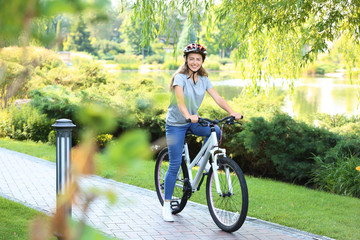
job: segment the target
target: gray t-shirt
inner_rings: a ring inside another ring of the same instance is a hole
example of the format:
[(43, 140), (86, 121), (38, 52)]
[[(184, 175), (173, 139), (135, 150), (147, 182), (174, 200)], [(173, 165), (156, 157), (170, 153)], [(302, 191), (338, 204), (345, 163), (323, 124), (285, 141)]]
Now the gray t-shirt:
[[(177, 85), (183, 88), (185, 105), (187, 109), (191, 115), (197, 115), (197, 112), (202, 102), (204, 97), (207, 90), (213, 88), (213, 87), (208, 77), (204, 76), (198, 76), (198, 80), (195, 85), (192, 78), (188, 78), (188, 76), (184, 74), (177, 74), (174, 79), (173, 87)], [(166, 117), (166, 124), (173, 126), (182, 126), (187, 124), (185, 117), (182, 114), (178, 107), (176, 98), (174, 90), (171, 97), (170, 105), (169, 105)]]

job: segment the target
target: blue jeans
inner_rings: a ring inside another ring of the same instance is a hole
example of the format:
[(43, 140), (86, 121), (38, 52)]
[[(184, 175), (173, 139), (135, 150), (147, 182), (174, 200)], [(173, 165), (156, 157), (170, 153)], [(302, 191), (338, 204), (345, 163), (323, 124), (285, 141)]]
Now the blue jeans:
[[(168, 170), (165, 175), (164, 188), (165, 200), (171, 200), (175, 185), (178, 172), (181, 165), (183, 148), (185, 139), (185, 136), (188, 129), (195, 135), (207, 137), (204, 139), (204, 143), (207, 141), (211, 134), (211, 130), (209, 126), (204, 127), (197, 123), (190, 123), (183, 126), (171, 126), (166, 124), (166, 136), (168, 148), (169, 158), (169, 166)], [(220, 139), (221, 133), (219, 126), (215, 126), (216, 131), (218, 140)]]

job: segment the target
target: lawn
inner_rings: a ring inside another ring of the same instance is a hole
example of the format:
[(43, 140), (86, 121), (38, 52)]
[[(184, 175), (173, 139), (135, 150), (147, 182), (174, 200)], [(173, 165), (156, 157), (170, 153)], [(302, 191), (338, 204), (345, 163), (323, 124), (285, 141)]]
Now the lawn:
[[(246, 176), (249, 192), (249, 216), (276, 223), (297, 229), (337, 239), (357, 239), (360, 235), (360, 199), (336, 195), (320, 191), (313, 190), (302, 186), (265, 179)], [(147, 161), (141, 170), (134, 174), (130, 172), (124, 172), (121, 174), (114, 173), (111, 169), (107, 169), (106, 166), (101, 166), (101, 171), (96, 174), (108, 177), (112, 179), (152, 190), (155, 190), (153, 177), (155, 161)], [(27, 142), (20, 142), (0, 139), (0, 147), (4, 147), (10, 149), (26, 153), (37, 157), (46, 156), (46, 159), (54, 161), (55, 151), (55, 147), (44, 144), (38, 144)], [(205, 204), (205, 185), (203, 184), (201, 191), (196, 193), (192, 196), (191, 200)], [(35, 145), (31, 144), (35, 144), (37, 151), (25, 150)]]
[(0, 197), (0, 239), (30, 239), (29, 234), (28, 236), (29, 231), (29, 227), (31, 222), (35, 217), (40, 216), (46, 216), (46, 215), (35, 210), (24, 206), (24, 205), (14, 202), (4, 198)]

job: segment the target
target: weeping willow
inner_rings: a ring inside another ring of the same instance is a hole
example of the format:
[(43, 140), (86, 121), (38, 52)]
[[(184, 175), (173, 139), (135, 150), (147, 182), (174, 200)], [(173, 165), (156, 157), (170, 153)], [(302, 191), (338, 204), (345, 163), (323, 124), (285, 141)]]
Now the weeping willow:
[(123, 0), (122, 4), (130, 3), (134, 18), (144, 23), (142, 31), (143, 45), (148, 44), (162, 32), (167, 32), (180, 24), (171, 18), (176, 14), (186, 14), (191, 21), (197, 20), (201, 22), (201, 27), (205, 29), (209, 37), (218, 21), (227, 21), (222, 27), (227, 28), (226, 34), (223, 38), (230, 46), (236, 38), (237, 45), (233, 47), (240, 65), (246, 64), (249, 70), (246, 76), (251, 82), (248, 87), (256, 92), (260, 91), (263, 85), (270, 87), (273, 79), (281, 79), (283, 83), (292, 86), (295, 79), (299, 77), (301, 69), (310, 62), (316, 60), (318, 54), (331, 50), (330, 43), (340, 41), (344, 43), (342, 49), (348, 72), (352, 72), (352, 77), (359, 78), (359, 74), (354, 69), (360, 68), (360, 64), (356, 57), (359, 47), (360, 27), (360, 2), (351, 0), (301, 0), (297, 1), (289, 0), (227, 0), (219, 1), (207, 0), (197, 1), (185, 0), (181, 1), (171, 0), (164, 1), (158, 0), (140, 0), (127, 2)]

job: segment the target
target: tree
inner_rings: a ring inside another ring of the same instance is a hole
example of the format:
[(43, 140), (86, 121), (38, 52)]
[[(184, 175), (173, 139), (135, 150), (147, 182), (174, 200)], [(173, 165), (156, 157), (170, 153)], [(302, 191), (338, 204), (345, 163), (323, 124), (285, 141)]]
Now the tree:
[(145, 46), (145, 44), (143, 44), (144, 40), (141, 34), (138, 33), (140, 33), (142, 28), (143, 28), (142, 23), (139, 21), (133, 21), (129, 18), (126, 18), (123, 23), (120, 29), (122, 36), (127, 44), (129, 52), (133, 54), (146, 56), (152, 54), (152, 51), (150, 45)]
[(91, 44), (90, 35), (90, 31), (87, 30), (87, 27), (81, 15), (78, 20), (74, 26), (72, 31), (68, 36), (67, 40), (64, 44), (64, 50), (71, 50), (87, 52), (87, 53), (94, 54), (94, 48)]
[(190, 43), (198, 42), (198, 38), (197, 38), (195, 30), (193, 24), (190, 23), (188, 18), (183, 27), (183, 29), (179, 38), (178, 44), (179, 46), (178, 51), (179, 53), (182, 52), (185, 47), (186, 46)]
[[(236, 47), (238, 59), (245, 58), (251, 70), (248, 77), (252, 79), (252, 87), (259, 91), (259, 82), (264, 80), (269, 83), (272, 78), (280, 77), (286, 79), (286, 83), (292, 84), (292, 80), (298, 77), (301, 68), (305, 66), (308, 62), (316, 59), (318, 53), (329, 50), (329, 43), (345, 34), (352, 38), (351, 43), (358, 46), (360, 34), (360, 19), (357, 15), (360, 11), (360, 2), (348, 0), (302, 0), (298, 1), (288, 0), (280, 0), (276, 1), (268, 0), (246, 1), (224, 0), (218, 5), (213, 0), (193, 1), (188, 0), (180, 1), (170, 1), (164, 2), (160, 0), (143, 1), (139, 0), (133, 3), (134, 15), (142, 20), (143, 26), (142, 36), (150, 41), (157, 35), (152, 26), (158, 24), (161, 30), (166, 30), (166, 25), (169, 20), (166, 16), (175, 9), (189, 13), (189, 19), (199, 18), (202, 10), (207, 20), (202, 23), (209, 26), (213, 23), (225, 19), (229, 15), (234, 16), (233, 21), (227, 22), (229, 31), (226, 36), (229, 41), (240, 41)], [(211, 35), (213, 28), (208, 27), (206, 33)]]

